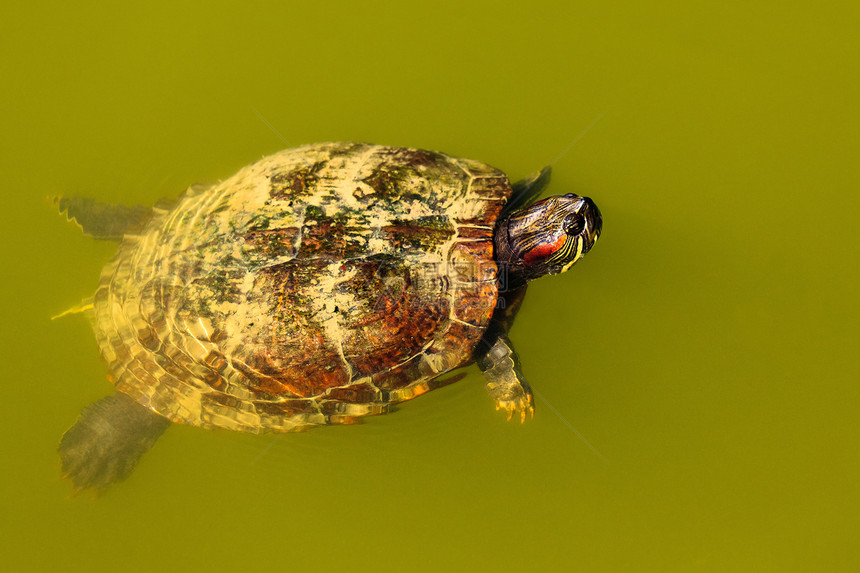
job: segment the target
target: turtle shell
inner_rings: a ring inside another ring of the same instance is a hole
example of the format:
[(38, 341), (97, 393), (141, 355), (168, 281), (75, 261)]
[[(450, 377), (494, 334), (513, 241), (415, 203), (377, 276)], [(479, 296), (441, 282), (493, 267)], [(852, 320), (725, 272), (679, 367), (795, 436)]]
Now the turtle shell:
[(174, 422), (252, 432), (289, 431), (313, 425), (350, 422), (357, 416), (386, 412), (388, 405), (415, 397), (439, 385), (438, 376), (468, 362), (491, 317), (497, 301), (497, 267), (493, 259), (493, 225), (512, 191), (504, 173), (482, 163), (429, 151), (355, 143), (325, 143), (282, 151), (253, 163), (218, 185), (188, 190), (170, 210), (157, 209), (144, 231), (124, 238), (114, 262), (104, 270), (93, 304), (95, 334), (116, 388)]

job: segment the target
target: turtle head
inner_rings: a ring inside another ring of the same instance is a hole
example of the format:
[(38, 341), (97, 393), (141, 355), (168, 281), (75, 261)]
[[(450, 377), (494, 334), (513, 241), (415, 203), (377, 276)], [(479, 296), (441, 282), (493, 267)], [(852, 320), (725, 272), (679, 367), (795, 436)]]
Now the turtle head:
[(507, 273), (508, 286), (515, 287), (535, 278), (549, 274), (558, 274), (567, 270), (593, 247), (601, 233), (602, 217), (592, 199), (572, 194), (551, 197), (531, 204), (512, 213), (498, 224), (495, 235), (495, 257), (503, 272)]

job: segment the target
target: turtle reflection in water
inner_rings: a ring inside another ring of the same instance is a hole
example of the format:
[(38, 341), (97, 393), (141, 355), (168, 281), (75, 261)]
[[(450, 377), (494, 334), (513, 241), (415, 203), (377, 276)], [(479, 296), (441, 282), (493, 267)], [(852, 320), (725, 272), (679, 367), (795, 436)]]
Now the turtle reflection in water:
[(507, 333), (530, 279), (566, 271), (593, 247), (601, 231), (601, 215), (592, 200), (569, 193), (534, 202), (549, 179), (549, 167), (512, 186), (503, 172), (482, 163), (424, 150), (355, 143), (324, 143), (285, 150), (251, 164), (223, 182), (207, 187), (192, 187), (176, 201), (149, 209), (109, 205), (82, 198), (58, 198), (59, 208), (94, 238), (120, 241), (117, 255), (103, 271), (96, 294), (81, 307), (90, 317), (116, 392), (86, 407), (58, 446), (63, 470), (77, 489), (101, 489), (125, 477), (171, 422), (256, 433), (294, 431), (318, 425), (354, 423), (358, 417), (376, 414), (451, 381), (439, 377), (454, 369), (477, 361), (496, 407), (521, 420), (534, 413), (533, 398)]

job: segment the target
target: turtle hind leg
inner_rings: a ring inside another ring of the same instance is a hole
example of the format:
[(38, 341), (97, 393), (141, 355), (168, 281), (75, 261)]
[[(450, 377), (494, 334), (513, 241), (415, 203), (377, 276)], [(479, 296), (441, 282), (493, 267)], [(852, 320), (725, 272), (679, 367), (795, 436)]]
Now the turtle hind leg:
[(127, 477), (131, 472), (141, 456), (153, 446), (155, 442), (170, 424), (169, 420), (144, 407), (122, 392), (117, 392), (85, 407), (74, 425), (63, 435), (58, 448), (63, 475), (72, 481), (77, 492), (85, 489), (104, 490), (110, 485)]
[(68, 220), (76, 222), (82, 229), (84, 233), (98, 239), (119, 241), (126, 234), (131, 234), (141, 231), (152, 216), (154, 209), (141, 206), (129, 206), (104, 203), (89, 198), (79, 197), (65, 197), (61, 196), (52, 198), (60, 212), (66, 215)]
[(497, 410), (504, 410), (510, 421), (515, 413), (519, 412), (521, 422), (525, 422), (527, 416), (534, 416), (534, 400), (532, 390), (522, 374), (518, 357), (502, 323), (494, 319), (489, 326), (476, 351), (477, 362), (485, 377), (487, 390), (495, 402)]

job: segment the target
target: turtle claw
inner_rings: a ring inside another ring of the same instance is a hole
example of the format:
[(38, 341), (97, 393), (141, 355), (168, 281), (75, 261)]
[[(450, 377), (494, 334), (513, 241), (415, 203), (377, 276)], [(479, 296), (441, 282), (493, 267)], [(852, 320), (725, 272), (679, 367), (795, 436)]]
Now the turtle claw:
[(477, 361), (486, 379), (486, 388), (494, 402), (497, 410), (505, 410), (508, 422), (519, 412), (520, 423), (524, 423), (527, 417), (534, 417), (534, 402), (533, 393), (519, 367), (519, 361), (505, 330), (506, 326), (499, 321), (492, 323), (482, 340), (483, 345), (479, 350)]
[(534, 402), (532, 392), (524, 392), (516, 396), (510, 396), (496, 400), (496, 410), (502, 410), (506, 412), (506, 421), (511, 421), (518, 411), (521, 424), (526, 422), (526, 418), (534, 418)]

